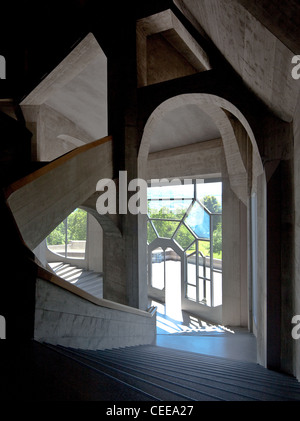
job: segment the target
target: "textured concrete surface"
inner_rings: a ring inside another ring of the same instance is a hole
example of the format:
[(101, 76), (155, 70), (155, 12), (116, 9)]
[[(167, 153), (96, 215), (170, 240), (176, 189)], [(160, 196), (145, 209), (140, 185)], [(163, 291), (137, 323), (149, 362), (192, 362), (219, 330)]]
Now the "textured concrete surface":
[(112, 303), (110, 307), (106, 306), (97, 305), (86, 300), (47, 281), (37, 279), (36, 289), (35, 331), (34, 337), (37, 341), (44, 342), (77, 348), (90, 349), (103, 349), (153, 343), (155, 339), (155, 325), (156, 319), (155, 315), (151, 317), (149, 313), (131, 309)]
[(95, 192), (96, 184), (100, 178), (112, 178), (112, 141), (110, 140), (71, 156), (61, 163), (57, 161), (45, 171), (45, 166), (42, 172), (37, 174), (35, 178), (26, 178), (24, 182), (16, 186), (16, 190), (8, 197), (8, 202), (24, 241), (32, 249), (36, 248), (56, 226)]

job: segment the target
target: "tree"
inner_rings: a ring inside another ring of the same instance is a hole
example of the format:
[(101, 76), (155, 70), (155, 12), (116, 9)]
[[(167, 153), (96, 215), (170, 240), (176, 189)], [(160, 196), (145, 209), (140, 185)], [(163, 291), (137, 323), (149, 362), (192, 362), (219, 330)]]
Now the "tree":
[(213, 236), (213, 251), (218, 254), (222, 252), (222, 224), (220, 221), (217, 225), (217, 227), (215, 231), (214, 229)]
[(50, 245), (60, 245), (65, 244), (65, 223), (63, 222), (57, 226), (50, 234), (47, 238), (47, 244)]
[[(222, 212), (222, 207), (220, 203), (218, 201), (215, 196), (206, 195), (203, 199), (204, 206), (212, 213), (215, 214), (221, 214)], [(219, 217), (213, 216), (213, 232), (216, 230), (219, 222)]]
[[(184, 217), (187, 209), (178, 208), (172, 211), (167, 205), (159, 209), (149, 209), (149, 217), (154, 220), (152, 221), (160, 238), (171, 238), (175, 232), (180, 220)], [(213, 249), (214, 255), (220, 255), (222, 251), (222, 208), (216, 197), (207, 195), (203, 198), (204, 206), (212, 213), (218, 215), (212, 215), (213, 221), (213, 232), (211, 233), (213, 236)], [(196, 239), (190, 231), (182, 224), (177, 231), (174, 239), (184, 249), (191, 245)], [(210, 255), (209, 246), (209, 242), (201, 241), (201, 250), (206, 256)], [(156, 237), (156, 236), (149, 222), (148, 224), (148, 239), (149, 245)]]
[(203, 199), (204, 206), (212, 213), (221, 213), (222, 211), (222, 209), (221, 204), (220, 204), (215, 196), (206, 195)]
[(47, 238), (47, 245), (58, 245), (65, 244), (66, 239), (65, 230), (65, 225), (67, 221), (67, 241), (78, 240), (86, 240), (87, 232), (87, 212), (81, 209), (77, 209), (70, 214), (66, 220), (65, 220), (55, 228)]
[(69, 215), (67, 220), (68, 226), (68, 240), (86, 240), (87, 224), (87, 212), (81, 209), (77, 209)]

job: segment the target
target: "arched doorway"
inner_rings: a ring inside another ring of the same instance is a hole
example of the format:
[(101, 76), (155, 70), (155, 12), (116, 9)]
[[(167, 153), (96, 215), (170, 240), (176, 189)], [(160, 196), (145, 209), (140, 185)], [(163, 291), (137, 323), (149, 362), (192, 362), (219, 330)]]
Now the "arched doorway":
[[(146, 123), (140, 147), (138, 161), (139, 177), (150, 180), (155, 173), (148, 168), (156, 169), (160, 175), (165, 173), (161, 170), (163, 162), (171, 164), (175, 155), (175, 150), (163, 161), (167, 155), (161, 152), (153, 157), (149, 150), (154, 136), (158, 137), (156, 128), (163, 121), (169, 122), (172, 111), (180, 109), (182, 119), (178, 118), (178, 125), (184, 125), (184, 117), (188, 111), (190, 103), (197, 106), (212, 119), (219, 131), (225, 166), (219, 169), (223, 183), (224, 201), (224, 211), (223, 218), (227, 221), (223, 226), (223, 241), (225, 246), (223, 266), (222, 310), (216, 315), (204, 313), (206, 316), (226, 325), (237, 326), (246, 326), (256, 334), (259, 329), (258, 348), (260, 349), (259, 358), (264, 365), (264, 357), (265, 313), (264, 292), (266, 287), (265, 268), (266, 260), (265, 237), (265, 175), (254, 135), (246, 119), (234, 105), (228, 101), (214, 95), (204, 94), (185, 94), (168, 99), (155, 109)], [(202, 163), (197, 168), (197, 163), (189, 165), (182, 157), (174, 168), (172, 176), (184, 178), (190, 170), (189, 176), (204, 177)], [(141, 216), (139, 220), (141, 235), (139, 241), (146, 243), (147, 219)], [(154, 158), (158, 159), (160, 167), (153, 165)], [(193, 151), (203, 146), (199, 143), (193, 146)], [(141, 259), (146, 250), (141, 248)], [(166, 177), (170, 177), (170, 171), (165, 171)], [(259, 214), (258, 218), (253, 218), (252, 214)], [(257, 245), (257, 235), (259, 231), (259, 243)], [(258, 312), (254, 316), (253, 309)], [(254, 300), (256, 304), (255, 309), (253, 305)], [(177, 129), (173, 127), (173, 133)]]

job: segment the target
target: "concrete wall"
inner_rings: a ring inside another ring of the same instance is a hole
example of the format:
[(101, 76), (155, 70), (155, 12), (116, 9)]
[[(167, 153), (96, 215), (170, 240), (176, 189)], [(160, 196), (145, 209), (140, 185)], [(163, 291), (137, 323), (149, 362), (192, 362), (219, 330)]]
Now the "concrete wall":
[(223, 281), (222, 296), (223, 308), (222, 321), (224, 325), (239, 326), (248, 327), (247, 270), (247, 248), (248, 244), (247, 233), (247, 220), (245, 216), (247, 213), (247, 209), (243, 203), (238, 199), (231, 189), (228, 179), (224, 176), (223, 181), (223, 209), (222, 213), (223, 245), (223, 258), (222, 267)]
[(87, 235), (87, 251), (86, 249), (87, 257), (87, 269), (92, 270), (96, 272), (103, 272), (103, 231), (100, 224), (96, 220), (93, 216), (88, 213), (87, 230), (88, 230)]
[(149, 154), (147, 169), (148, 171), (148, 180), (153, 179), (159, 179), (167, 177), (198, 177), (212, 177), (216, 175), (220, 175), (223, 170), (225, 170), (225, 161), (221, 145), (222, 145), (221, 139), (215, 139), (215, 140), (188, 145)]
[(35, 340), (69, 347), (85, 349), (107, 349), (145, 344), (151, 344), (155, 342), (156, 328), (156, 316), (147, 312), (134, 309), (104, 300), (99, 300), (99, 305), (88, 301), (48, 281), (37, 279), (36, 286), (35, 324), (34, 335)]
[[(294, 188), (295, 202), (295, 256), (294, 279), (293, 303), (292, 302), (294, 315), (300, 315), (300, 192), (299, 188), (300, 182), (300, 111), (300, 95), (295, 113), (293, 129), (294, 127), (294, 182), (295, 190)], [(300, 382), (300, 339), (297, 340), (294, 340), (293, 352), (294, 362), (293, 360), (294, 373)]]
[(32, 159), (39, 161), (51, 161), (75, 148), (77, 145), (58, 136), (63, 135), (67, 135), (76, 139), (80, 140), (81, 144), (88, 143), (96, 139), (94, 139), (72, 121), (49, 106), (50, 105), (43, 104), (38, 111), (37, 131), (36, 136), (32, 137), (37, 139), (37, 144), (33, 146), (33, 151), (36, 147), (36, 156)]
[(253, 227), (256, 237), (256, 246), (254, 250), (255, 254), (251, 257), (254, 261), (254, 272), (252, 275), (252, 281), (255, 282), (255, 290), (252, 291), (255, 308), (253, 330), (257, 338), (257, 362), (265, 367), (267, 360), (267, 344), (267, 273), (266, 269), (267, 255), (266, 232), (266, 183), (265, 176), (261, 175), (257, 181), (257, 195), (255, 203), (255, 209), (251, 211), (256, 213), (256, 226)]

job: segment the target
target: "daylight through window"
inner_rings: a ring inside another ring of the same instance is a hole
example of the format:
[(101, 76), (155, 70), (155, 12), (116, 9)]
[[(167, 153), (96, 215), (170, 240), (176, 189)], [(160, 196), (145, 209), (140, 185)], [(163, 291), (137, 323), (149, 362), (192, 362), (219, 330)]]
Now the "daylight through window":
[(205, 182), (205, 180), (195, 180), (192, 184), (186, 185), (182, 184), (174, 186), (170, 185), (162, 187), (148, 187), (148, 215), (147, 232), (148, 250), (151, 257), (151, 263), (148, 268), (150, 286), (161, 290), (165, 288), (166, 274), (174, 277), (178, 276), (178, 268), (174, 262), (179, 260), (178, 256), (173, 250), (179, 247), (184, 256), (184, 269), (182, 273), (185, 293), (187, 299), (209, 306), (217, 306), (222, 304), (222, 182)]
[(87, 212), (81, 209), (76, 209), (60, 224), (55, 228), (47, 238), (47, 245), (50, 251), (61, 256), (74, 259), (84, 259), (86, 250), (87, 228)]

